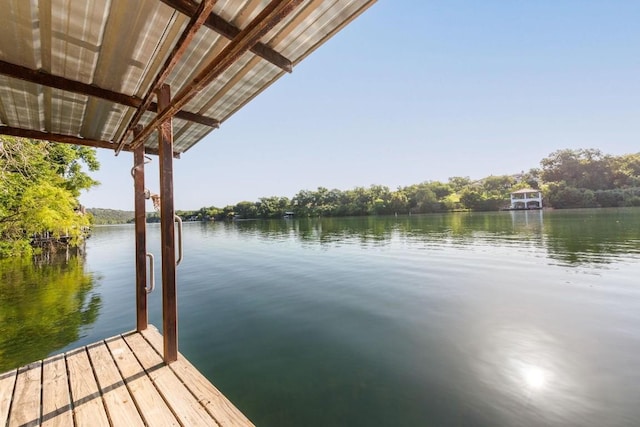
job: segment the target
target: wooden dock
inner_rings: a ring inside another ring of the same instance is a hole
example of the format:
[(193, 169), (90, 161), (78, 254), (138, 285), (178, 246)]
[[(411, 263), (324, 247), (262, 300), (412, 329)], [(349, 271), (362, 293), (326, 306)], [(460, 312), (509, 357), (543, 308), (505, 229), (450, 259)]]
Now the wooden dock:
[(239, 426), (254, 426), (247, 418), (191, 364), (179, 353), (178, 360), (168, 365), (161, 359), (163, 338), (153, 326), (142, 332), (131, 332), (39, 361), (0, 375), (0, 426)]

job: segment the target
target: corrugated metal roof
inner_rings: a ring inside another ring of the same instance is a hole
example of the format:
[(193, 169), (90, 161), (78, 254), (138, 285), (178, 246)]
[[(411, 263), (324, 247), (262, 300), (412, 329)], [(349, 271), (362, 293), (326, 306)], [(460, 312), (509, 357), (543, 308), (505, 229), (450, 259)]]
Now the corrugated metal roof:
[[(122, 141), (127, 145), (132, 138), (129, 128), (138, 106), (147, 95), (190, 20), (184, 8), (195, 10), (201, 2), (192, 0), (0, 0), (0, 125), (0, 133), (7, 129), (27, 130), (117, 144)], [(370, 5), (372, 0), (305, 0), (258, 40), (266, 47), (295, 65)], [(183, 110), (221, 123), (284, 73), (282, 66), (259, 55), (253, 49), (243, 54), (229, 67), (186, 103)], [(165, 82), (170, 85), (173, 95), (189, 87), (196, 76), (218, 57), (231, 40), (205, 25), (198, 30)], [(270, 2), (262, 0), (229, 0), (216, 2), (211, 14), (240, 30), (246, 29)], [(213, 130), (212, 126), (174, 117), (174, 150), (179, 153), (186, 151)], [(122, 103), (84, 92), (82, 88), (103, 90), (126, 98)], [(138, 122), (144, 126), (154, 119), (156, 112), (145, 111)], [(158, 147), (155, 134), (145, 139), (145, 148), (152, 150)], [(83, 84), (69, 89), (67, 81)], [(60, 77), (63, 83), (46, 83)], [(38, 72), (21, 74), (20, 70)]]

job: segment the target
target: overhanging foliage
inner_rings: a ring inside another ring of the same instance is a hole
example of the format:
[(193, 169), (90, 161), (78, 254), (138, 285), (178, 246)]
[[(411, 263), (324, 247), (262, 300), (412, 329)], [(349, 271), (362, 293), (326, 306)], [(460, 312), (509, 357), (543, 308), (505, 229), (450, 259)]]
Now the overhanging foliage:
[(99, 184), (83, 171), (83, 166), (87, 166), (90, 171), (98, 170), (99, 164), (95, 155), (95, 149), (6, 136), (0, 136), (0, 257), (22, 254), (29, 251), (30, 247), (28, 243), (33, 235), (45, 233), (56, 238), (63, 236), (67, 237), (71, 244), (75, 244), (81, 235), (83, 227), (89, 225), (89, 218), (80, 211), (77, 198), (81, 191)]

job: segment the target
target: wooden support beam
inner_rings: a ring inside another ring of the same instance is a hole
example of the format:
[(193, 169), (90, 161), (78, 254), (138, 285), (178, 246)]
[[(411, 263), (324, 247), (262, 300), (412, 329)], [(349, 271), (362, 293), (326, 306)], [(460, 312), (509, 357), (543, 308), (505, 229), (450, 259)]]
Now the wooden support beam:
[[(74, 93), (98, 98), (129, 107), (139, 109), (143, 102), (140, 98), (104, 89), (97, 86), (84, 83), (53, 75), (40, 70), (34, 70), (13, 64), (0, 60), (0, 74), (32, 83)], [(218, 120), (198, 114), (185, 111), (180, 111), (174, 116), (177, 118), (217, 128), (220, 124)], [(158, 108), (156, 103), (150, 102), (147, 110), (153, 112), (157, 112)]]
[[(191, 17), (189, 22), (169, 55), (160, 71), (156, 76), (142, 103), (130, 121), (127, 129), (132, 130), (138, 123), (144, 113), (148, 108), (156, 92), (164, 83), (183, 55), (186, 51), (193, 38), (211, 12), (216, 0), (202, 0)], [(122, 149), (125, 142), (126, 132), (120, 140), (115, 154), (118, 155)]]
[[(198, 114), (183, 110), (181, 110), (173, 117), (183, 120), (200, 124), (214, 128), (219, 128), (220, 124), (219, 120)], [(158, 112), (158, 108), (157, 103), (151, 102), (147, 110), (148, 111), (156, 113)]]
[(0, 126), (0, 134), (33, 139), (65, 143), (100, 148), (115, 148), (115, 144), (108, 141), (96, 140), (81, 138), (74, 136), (46, 132), (28, 129), (18, 128), (7, 126)]
[(0, 60), (0, 74), (37, 84), (53, 88), (99, 98), (130, 107), (138, 107), (141, 103), (140, 98), (119, 93), (101, 88), (97, 86), (84, 83), (53, 75), (41, 70), (34, 70)]
[[(18, 137), (70, 144), (115, 150), (116, 144), (109, 141), (97, 140), (82, 138), (75, 136), (60, 134), (46, 132), (0, 125), (0, 134)], [(158, 150), (156, 149), (146, 148), (146, 154), (158, 155)], [(134, 151), (131, 147), (125, 146), (125, 151)], [(174, 158), (179, 158), (181, 154), (174, 152)]]
[[(293, 66), (291, 61), (270, 47), (258, 41), (250, 50), (255, 54), (274, 65), (289, 73), (292, 72)], [(240, 34), (241, 30), (215, 13), (211, 13), (205, 22), (205, 26), (230, 40), (232, 40)], [(182, 13), (191, 17), (198, 8), (198, 3), (192, 0), (160, 0), (164, 3)]]
[[(160, 181), (160, 189), (161, 205), (160, 209), (161, 223), (162, 283), (163, 317), (164, 357), (166, 363), (177, 361), (178, 351), (177, 322), (176, 264), (175, 245), (173, 183), (173, 137), (172, 118), (170, 117), (160, 123), (158, 130)], [(157, 94), (159, 108), (165, 110), (171, 103), (169, 85), (162, 85)]]
[(248, 26), (237, 35), (207, 67), (198, 74), (191, 83), (185, 86), (175, 97), (171, 104), (163, 109), (159, 103), (160, 112), (129, 145), (134, 148), (141, 143), (162, 123), (173, 116), (199, 93), (203, 89), (232, 65), (276, 25), (280, 22), (300, 4), (303, 0), (272, 0)]
[[(135, 258), (136, 268), (136, 330), (141, 331), (147, 329), (148, 323), (147, 294), (146, 290), (147, 278), (146, 243), (146, 217), (145, 181), (144, 177), (145, 173), (145, 160), (144, 156), (145, 152), (144, 146), (142, 144), (134, 150), (134, 165), (133, 169), (134, 187), (135, 227), (135, 238), (136, 254)], [(134, 133), (141, 131), (142, 127), (140, 125), (134, 129)]]

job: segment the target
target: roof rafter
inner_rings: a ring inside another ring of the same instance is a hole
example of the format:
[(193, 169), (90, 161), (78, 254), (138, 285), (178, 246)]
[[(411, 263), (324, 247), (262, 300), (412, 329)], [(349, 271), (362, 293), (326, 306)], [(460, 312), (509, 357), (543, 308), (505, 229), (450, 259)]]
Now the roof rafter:
[[(131, 130), (135, 127), (150, 104), (156, 91), (161, 87), (188, 48), (191, 41), (211, 12), (217, 0), (202, 0), (173, 49), (166, 60), (162, 68), (155, 78), (140, 106), (128, 124), (127, 130)], [(125, 132), (118, 143), (115, 153), (118, 155), (124, 145), (127, 132)]]
[(245, 53), (251, 49), (259, 40), (298, 6), (303, 0), (272, 0), (251, 22), (247, 27), (238, 34), (208, 65), (195, 78), (178, 93), (172, 101), (171, 105), (158, 114), (134, 139), (130, 145), (132, 149), (143, 143), (150, 134), (162, 123), (172, 117), (204, 88), (231, 66)]
[[(142, 105), (142, 99), (132, 96), (112, 91), (92, 85), (72, 80), (47, 73), (41, 70), (36, 70), (13, 64), (0, 60), (0, 74), (32, 83), (44, 86), (98, 98), (137, 109)], [(198, 114), (185, 111), (179, 111), (174, 117), (184, 120), (194, 122), (215, 128), (219, 127), (219, 121), (215, 119)], [(147, 109), (149, 112), (157, 112), (157, 104), (152, 102)]]
[[(291, 74), (293, 67), (292, 62), (281, 54), (263, 43), (257, 42), (250, 50), (255, 54), (274, 65)], [(205, 23), (207, 27), (228, 39), (232, 40), (240, 34), (241, 30), (218, 15), (211, 12)], [(160, 0), (165, 4), (186, 15), (191, 16), (195, 13), (199, 4), (192, 0)]]
[[(46, 132), (0, 125), (0, 134), (18, 137), (49, 141), (70, 144), (86, 146), (96, 148), (115, 149), (116, 145), (115, 143), (107, 141), (81, 138), (75, 136), (60, 134)], [(145, 153), (156, 155), (158, 155), (158, 149), (145, 148)], [(179, 153), (174, 153), (174, 157), (179, 158)], [(125, 151), (133, 151), (126, 146)]]

